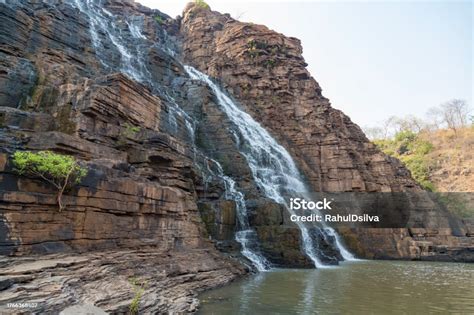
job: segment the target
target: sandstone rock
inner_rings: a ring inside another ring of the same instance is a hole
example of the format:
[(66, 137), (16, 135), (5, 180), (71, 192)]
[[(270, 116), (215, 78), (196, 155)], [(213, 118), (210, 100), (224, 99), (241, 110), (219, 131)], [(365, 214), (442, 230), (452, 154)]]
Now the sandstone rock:
[(250, 213), (249, 223), (253, 226), (268, 225), (283, 225), (283, 213), (287, 211), (284, 206), (267, 199), (258, 199), (256, 200), (251, 200), (247, 201), (247, 206)]
[(103, 315), (108, 314), (99, 308), (89, 304), (78, 304), (80, 305), (76, 305), (69, 307), (66, 308), (58, 314), (62, 315)]
[[(143, 33), (150, 38), (147, 50), (154, 87), (147, 82), (139, 84), (122, 73), (121, 58), (117, 49), (96, 50), (92, 42), (89, 19), (81, 11), (62, 1), (43, 2), (23, 1), (7, 5), (0, 3), (0, 51), (0, 109), (0, 254), (14, 257), (2, 259), (0, 266), (2, 295), (0, 304), (28, 301), (38, 302), (37, 313), (59, 313), (68, 305), (91, 305), (111, 313), (126, 313), (134, 293), (128, 278), (139, 277), (149, 282), (139, 309), (146, 313), (178, 313), (195, 311), (198, 305), (197, 292), (223, 284), (248, 271), (219, 253), (207, 236), (197, 206), (197, 189), (202, 182), (193, 160), (198, 156), (191, 144), (190, 134), (183, 115), (173, 112), (173, 102), (167, 95), (181, 83), (192, 89), (183, 78), (182, 66), (156, 43), (174, 45), (162, 27), (176, 28), (176, 23), (158, 11), (146, 8), (132, 1), (114, 1), (106, 8), (115, 14), (126, 14), (143, 22)], [(79, 185), (64, 194), (65, 210), (58, 213), (53, 188), (38, 179), (18, 176), (9, 161), (15, 150), (49, 150), (75, 156), (89, 171)], [(223, 199), (224, 186), (216, 180), (206, 196), (212, 196), (220, 221), (228, 230), (225, 237), (233, 239), (235, 209), (232, 203)], [(126, 20), (116, 21), (130, 43), (135, 43)], [(174, 91), (175, 98), (185, 107), (190, 108), (192, 101)], [(167, 25), (160, 25), (153, 19), (157, 13), (168, 21)], [(101, 39), (113, 46), (104, 33), (98, 33)], [(107, 68), (101, 63), (100, 57), (108, 62)], [(74, 307), (69, 312), (80, 312)]]
[[(143, 249), (144, 250), (114, 251), (107, 251), (74, 255), (54, 255), (3, 259), (0, 273), (14, 283), (3, 290), (0, 299), (0, 311), (5, 312), (7, 303), (22, 301), (37, 302), (36, 308), (19, 310), (20, 315), (31, 312), (40, 313), (57, 313), (61, 312), (79, 314), (80, 310), (89, 309), (109, 313), (126, 313), (135, 294), (129, 279), (133, 278), (146, 283), (139, 307), (141, 313), (180, 313), (196, 310), (196, 293), (215, 286), (222, 285), (247, 272), (234, 261), (222, 257), (213, 250), (162, 251)], [(20, 270), (29, 277), (17, 275)], [(64, 310), (65, 305), (73, 305), (70, 309)]]
[(220, 240), (233, 240), (236, 226), (236, 212), (235, 203), (232, 201), (219, 201), (214, 203), (199, 203), (198, 206), (203, 221), (206, 225), (207, 230), (209, 234), (213, 239)]

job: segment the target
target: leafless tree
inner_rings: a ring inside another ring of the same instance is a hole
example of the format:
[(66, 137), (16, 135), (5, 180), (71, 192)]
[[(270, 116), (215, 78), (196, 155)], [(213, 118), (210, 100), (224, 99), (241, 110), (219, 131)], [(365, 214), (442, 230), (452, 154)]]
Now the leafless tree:
[(419, 133), (420, 132), (426, 128), (426, 123), (421, 119), (412, 115), (409, 115), (403, 118), (396, 118), (395, 123), (396, 128), (396, 132), (405, 131), (411, 131), (415, 133)]
[(370, 127), (368, 126), (363, 128), (364, 132), (369, 139), (371, 140), (375, 140), (384, 139), (384, 130), (380, 127)]
[(397, 131), (395, 130), (396, 128), (397, 123), (398, 119), (396, 116), (390, 116), (389, 118), (382, 122), (383, 139), (386, 139), (394, 135)]
[(426, 113), (426, 115), (429, 127), (433, 130), (437, 130), (443, 128), (443, 117), (441, 109), (438, 107), (430, 107)]
[(241, 21), (239, 20), (248, 12), (244, 11), (243, 12), (241, 11), (239, 12), (238, 12), (232, 17), (236, 20), (237, 20)]
[(446, 124), (448, 128), (453, 130), (456, 134), (458, 129), (467, 126), (468, 118), (470, 111), (468, 104), (465, 100), (453, 99), (440, 105), (440, 108), (442, 115), (443, 120)]

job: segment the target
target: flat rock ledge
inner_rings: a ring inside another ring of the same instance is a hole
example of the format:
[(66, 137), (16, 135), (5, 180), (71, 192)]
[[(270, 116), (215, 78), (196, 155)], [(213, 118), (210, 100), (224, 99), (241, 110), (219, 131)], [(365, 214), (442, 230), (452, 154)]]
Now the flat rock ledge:
[[(211, 249), (197, 249), (169, 252), (142, 249), (86, 253), (84, 254), (61, 254), (41, 256), (15, 257), (1, 257), (0, 262), (0, 314), (19, 314), (59, 314), (102, 314), (106, 313), (117, 314), (127, 314), (138, 287), (144, 288), (139, 305), (139, 313), (191, 313), (196, 311), (199, 305), (197, 294), (205, 290), (225, 284), (246, 273), (246, 269), (236, 261), (225, 257)], [(138, 286), (131, 283), (141, 283)]]

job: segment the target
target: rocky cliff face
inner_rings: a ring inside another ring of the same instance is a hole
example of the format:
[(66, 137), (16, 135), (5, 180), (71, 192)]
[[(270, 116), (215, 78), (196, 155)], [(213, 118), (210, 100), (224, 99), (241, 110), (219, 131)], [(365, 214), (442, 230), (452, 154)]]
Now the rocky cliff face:
[[(239, 253), (243, 244), (236, 241), (235, 233), (239, 228), (239, 200), (228, 190), (232, 182), (245, 199), (248, 224), (256, 233), (250, 249), (263, 254), (273, 265), (311, 267), (313, 262), (303, 253), (300, 229), (290, 221), (286, 208), (264, 195), (238, 145), (231, 121), (208, 86), (189, 77), (182, 65), (190, 64), (217, 79), (229, 94), (288, 150), (314, 191), (340, 192), (349, 191), (382, 192), (419, 191), (418, 187), (401, 164), (378, 151), (348, 117), (331, 107), (317, 83), (306, 70), (299, 41), (271, 31), (265, 27), (238, 22), (229, 17), (191, 4), (177, 20), (128, 0), (87, 3), (80, 1), (8, 1), (0, 4), (0, 249), (0, 254), (15, 258), (2, 258), (0, 289), (8, 292), (0, 300), (4, 304), (23, 300), (22, 289), (38, 292), (37, 298), (53, 295), (57, 297), (40, 306), (39, 312), (57, 312), (66, 304), (92, 303), (112, 312), (124, 312), (133, 297), (133, 288), (127, 279), (133, 276), (149, 282), (142, 300), (159, 302), (144, 305), (146, 311), (190, 311), (196, 307), (195, 292), (229, 282), (248, 269), (228, 255), (250, 265)], [(452, 231), (427, 235), (425, 230), (391, 229), (348, 229), (343, 230), (348, 245), (363, 257), (418, 258), (433, 253), (433, 245), (454, 244), (465, 250), (472, 239), (454, 237)], [(58, 213), (53, 189), (38, 179), (19, 176), (13, 169), (10, 155), (17, 150), (49, 150), (74, 156), (89, 169), (87, 177), (64, 197), (67, 209)], [(328, 238), (316, 234), (319, 246), (331, 263), (341, 258)]]

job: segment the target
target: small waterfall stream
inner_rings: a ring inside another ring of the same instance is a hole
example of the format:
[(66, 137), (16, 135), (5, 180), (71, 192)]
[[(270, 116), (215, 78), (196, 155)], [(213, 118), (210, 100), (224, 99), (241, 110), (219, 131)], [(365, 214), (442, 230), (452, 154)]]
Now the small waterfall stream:
[(211, 174), (215, 175), (224, 181), (226, 193), (226, 199), (233, 200), (235, 203), (238, 222), (238, 230), (235, 235), (236, 241), (240, 243), (242, 247), (241, 253), (252, 262), (255, 267), (260, 271), (265, 271), (271, 269), (271, 264), (264, 256), (259, 253), (257, 237), (256, 232), (250, 226), (248, 220), (247, 209), (243, 193), (236, 188), (236, 182), (230, 177), (225, 175), (221, 165), (216, 161), (212, 159), (208, 159), (216, 166), (217, 172), (213, 171), (208, 164), (208, 169)]
[[(301, 196), (308, 195), (309, 191), (303, 182), (302, 177), (288, 151), (283, 147), (258, 123), (248, 114), (240, 109), (208, 76), (190, 66), (184, 66), (191, 78), (206, 83), (211, 89), (217, 98), (219, 104), (236, 128), (241, 140), (239, 150), (245, 157), (252, 171), (255, 182), (263, 190), (265, 195), (278, 203), (285, 205), (291, 215), (296, 213), (286, 204), (285, 196)], [(318, 249), (318, 244), (314, 244), (314, 241), (310, 235), (309, 230), (304, 223), (297, 221), (297, 224), (301, 231), (303, 247), (304, 252), (313, 262), (316, 267), (320, 268), (325, 266), (320, 259), (323, 254)], [(332, 228), (325, 226), (321, 231), (325, 237), (330, 236), (334, 237), (337, 249), (346, 260), (354, 257), (342, 246), (335, 232)]]

